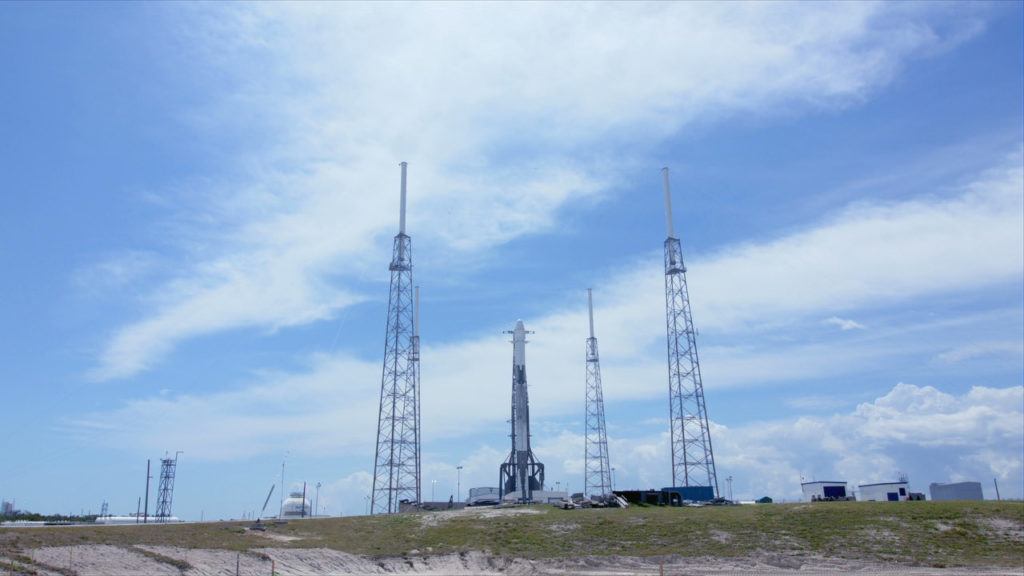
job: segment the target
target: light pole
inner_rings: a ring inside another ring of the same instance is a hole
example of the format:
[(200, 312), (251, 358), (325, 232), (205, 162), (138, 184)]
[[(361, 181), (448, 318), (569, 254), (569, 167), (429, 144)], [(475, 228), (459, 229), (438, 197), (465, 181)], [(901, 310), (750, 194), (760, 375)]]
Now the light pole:
[(463, 466), (457, 466), (457, 472), (458, 476), (457, 485), (457, 493), (458, 501), (462, 502), (461, 501), (461, 471), (463, 468)]
[(282, 461), (281, 478), (281, 486), (280, 503), (279, 514), (278, 518), (283, 518), (283, 502), (285, 498), (284, 473), (285, 475), (285, 463), (290, 451), (286, 451), (286, 452)]
[(319, 490), (321, 486), (321, 482), (317, 482), (316, 487), (316, 500), (315, 498), (313, 517), (316, 517), (319, 510), (318, 505), (318, 500)]

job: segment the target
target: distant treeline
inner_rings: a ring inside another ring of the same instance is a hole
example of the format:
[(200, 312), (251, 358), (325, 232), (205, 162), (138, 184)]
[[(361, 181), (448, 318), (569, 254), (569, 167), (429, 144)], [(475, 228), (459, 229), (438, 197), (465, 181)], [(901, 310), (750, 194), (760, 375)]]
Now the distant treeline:
[(26, 521), (64, 523), (83, 523), (95, 522), (97, 515), (46, 515), (24, 511), (16, 511), (12, 514), (0, 516), (0, 521)]

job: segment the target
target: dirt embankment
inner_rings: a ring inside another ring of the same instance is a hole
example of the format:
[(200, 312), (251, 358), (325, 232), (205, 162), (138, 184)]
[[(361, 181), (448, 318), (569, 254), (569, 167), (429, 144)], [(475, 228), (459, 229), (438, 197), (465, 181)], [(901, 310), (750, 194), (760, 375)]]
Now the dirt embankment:
[(801, 575), (814, 574), (847, 575), (888, 574), (904, 576), (957, 576), (971, 574), (994, 576), (1020, 576), (1016, 569), (956, 569), (883, 565), (866, 562), (809, 557), (791, 557), (768, 553), (741, 559), (722, 559), (638, 558), (618, 556), (597, 556), (566, 559), (531, 560), (502, 558), (478, 552), (429, 556), (411, 555), (400, 558), (369, 558), (328, 549), (255, 549), (247, 552), (150, 546), (85, 545), (70, 547), (48, 547), (31, 550), (16, 558), (0, 558), (1, 573), (23, 576), (232, 576), (315, 576), (387, 574), (452, 575), (498, 575), (595, 576), (724, 574), (745, 575)]

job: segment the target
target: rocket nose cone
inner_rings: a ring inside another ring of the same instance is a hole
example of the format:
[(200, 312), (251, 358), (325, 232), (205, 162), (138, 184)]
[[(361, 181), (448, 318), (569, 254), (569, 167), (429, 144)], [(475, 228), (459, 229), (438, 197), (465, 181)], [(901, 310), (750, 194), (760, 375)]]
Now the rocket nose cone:
[(520, 319), (518, 319), (515, 328), (517, 330), (524, 330), (524, 326), (523, 321)]

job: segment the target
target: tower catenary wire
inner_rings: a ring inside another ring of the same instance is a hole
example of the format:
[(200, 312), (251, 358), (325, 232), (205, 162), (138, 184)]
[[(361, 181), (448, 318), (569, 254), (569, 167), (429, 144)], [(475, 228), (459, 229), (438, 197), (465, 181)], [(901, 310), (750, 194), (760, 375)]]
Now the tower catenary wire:
[(390, 265), (391, 277), (382, 378), (371, 507), (370, 514), (397, 514), (403, 501), (413, 504), (421, 503), (418, 369), (419, 363), (419, 345), (414, 319), (411, 239), (405, 232), (406, 178), (407, 163), (401, 162), (401, 195), (399, 232), (394, 238), (392, 261)]
[(672, 471), (672, 486), (707, 486), (712, 488), (716, 497), (719, 493), (695, 336), (680, 240), (676, 238), (673, 231), (669, 182), (669, 171), (667, 167), (662, 169), (666, 201), (666, 216), (668, 236), (664, 242), (667, 344), (670, 408)]
[(592, 290), (588, 288), (588, 308), (590, 331), (590, 336), (586, 341), (586, 359), (585, 464), (585, 478), (584, 495), (605, 496), (612, 492), (611, 475), (610, 470), (600, 365), (597, 339), (594, 334), (593, 317)]

